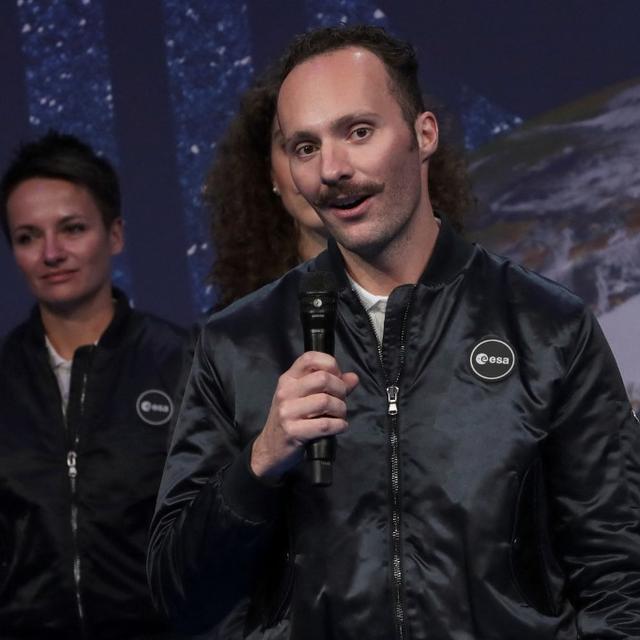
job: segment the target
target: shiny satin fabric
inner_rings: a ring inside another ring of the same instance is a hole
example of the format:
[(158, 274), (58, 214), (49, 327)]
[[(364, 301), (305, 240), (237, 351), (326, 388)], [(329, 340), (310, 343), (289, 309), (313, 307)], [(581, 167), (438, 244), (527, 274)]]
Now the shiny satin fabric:
[[(464, 241), (444, 221), (434, 252), (419, 284), (394, 290), (388, 303), (381, 364), (368, 318), (347, 282), (335, 244), (323, 255), (213, 317), (203, 330), (160, 491), (149, 556), (150, 580), (156, 601), (182, 628), (196, 630), (238, 616), (243, 620), (228, 637), (305, 639), (526, 640), (640, 637), (640, 487), (638, 483), (640, 428), (632, 413), (613, 359), (595, 320), (573, 293)], [(302, 271), (333, 268), (340, 281), (335, 357), (343, 370), (357, 372), (361, 382), (348, 399), (349, 430), (338, 437), (333, 486), (323, 489), (310, 486), (301, 465), (275, 487), (252, 476), (248, 466), (251, 442), (265, 422), (277, 379), (303, 350), (296, 295)], [(515, 355), (515, 366), (501, 368), (491, 381), (479, 375), (470, 355), (485, 340), (505, 342)], [(399, 372), (398, 415), (390, 420), (386, 388)], [(246, 614), (233, 611), (248, 599)], [(394, 455), (400, 472), (394, 480)]]

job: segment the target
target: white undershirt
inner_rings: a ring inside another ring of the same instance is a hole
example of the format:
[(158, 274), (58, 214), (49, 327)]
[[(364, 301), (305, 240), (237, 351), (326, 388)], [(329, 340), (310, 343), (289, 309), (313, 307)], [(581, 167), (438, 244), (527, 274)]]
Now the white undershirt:
[(60, 392), (62, 403), (62, 410), (64, 415), (66, 415), (69, 396), (70, 385), (72, 364), (72, 360), (65, 360), (55, 349), (47, 336), (45, 334), (45, 340), (51, 366), (57, 380)]
[(388, 300), (388, 296), (383, 296), (372, 294), (357, 283), (347, 274), (351, 284), (371, 320), (378, 341), (381, 345), (383, 339), (386, 308)]
[[(382, 296), (373, 294), (365, 289), (352, 279), (347, 272), (347, 276), (360, 301), (370, 317), (379, 344), (381, 344), (383, 339), (386, 308), (388, 300), (388, 296)], [(439, 228), (441, 225), (441, 220), (436, 217), (435, 219)]]

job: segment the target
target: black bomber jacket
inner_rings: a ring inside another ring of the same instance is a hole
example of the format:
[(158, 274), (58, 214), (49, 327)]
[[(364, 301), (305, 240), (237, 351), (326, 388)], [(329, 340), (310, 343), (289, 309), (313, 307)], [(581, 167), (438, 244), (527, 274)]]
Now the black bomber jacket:
[(130, 309), (123, 294), (115, 290), (116, 314), (96, 346), (81, 347), (74, 355), (68, 409), (64, 418), (57, 381), (50, 365), (38, 309), (5, 339), (0, 350), (0, 639), (5, 640), (120, 640), (174, 638), (169, 622), (155, 611), (148, 591), (145, 570), (147, 536), (168, 443), (174, 392), (181, 372), (186, 333), (169, 323)]
[[(184, 629), (195, 631), (216, 623), (221, 637), (311, 640), (596, 640), (640, 638), (640, 427), (627, 399), (615, 362), (597, 323), (578, 298), (564, 288), (464, 241), (443, 221), (434, 252), (419, 283), (396, 288), (389, 297), (380, 352), (367, 315), (348, 283), (337, 246), (214, 316), (203, 329), (161, 485), (148, 559), (152, 590), (157, 603)], [(361, 382), (348, 398), (349, 430), (338, 436), (333, 486), (311, 487), (302, 464), (275, 486), (253, 477), (248, 464), (252, 441), (264, 426), (278, 378), (304, 350), (296, 293), (304, 270), (334, 270), (340, 282), (335, 354), (342, 371), (356, 371)]]

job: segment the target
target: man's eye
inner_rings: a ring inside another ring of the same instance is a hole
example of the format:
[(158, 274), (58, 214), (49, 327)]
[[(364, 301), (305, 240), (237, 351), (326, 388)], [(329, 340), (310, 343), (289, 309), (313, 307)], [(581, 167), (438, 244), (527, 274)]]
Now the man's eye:
[(360, 140), (368, 138), (372, 132), (371, 128), (367, 127), (358, 127), (351, 131), (351, 136), (353, 139)]
[(300, 157), (308, 156), (314, 153), (315, 149), (315, 145), (309, 144), (302, 144), (297, 146), (295, 150), (295, 154)]

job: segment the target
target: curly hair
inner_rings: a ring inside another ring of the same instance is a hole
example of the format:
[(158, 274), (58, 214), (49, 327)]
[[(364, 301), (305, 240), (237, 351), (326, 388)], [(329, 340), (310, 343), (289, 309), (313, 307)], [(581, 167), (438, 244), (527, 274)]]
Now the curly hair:
[[(279, 85), (278, 74), (272, 71), (244, 94), (238, 111), (218, 146), (215, 160), (205, 181), (204, 198), (210, 217), (210, 228), (215, 257), (208, 280), (217, 287), (218, 297), (216, 308), (221, 308), (280, 276), (299, 263), (297, 226), (272, 188), (270, 155), (272, 131)], [(472, 201), (465, 157), (449, 139), (453, 128), (445, 117), (440, 146), (429, 162), (429, 193), (434, 209), (445, 212), (450, 221), (460, 232), (463, 228), (463, 215), (470, 207)], [(433, 101), (427, 99), (427, 105), (440, 111)]]
[(276, 111), (278, 85), (273, 75), (269, 75), (247, 91), (243, 96), (237, 113), (217, 147), (215, 160), (205, 180), (204, 200), (210, 216), (211, 239), (215, 256), (208, 280), (218, 288), (218, 308), (225, 306), (280, 276), (298, 263), (298, 231), (293, 219), (284, 208), (280, 198), (273, 192), (271, 176), (271, 133)]

